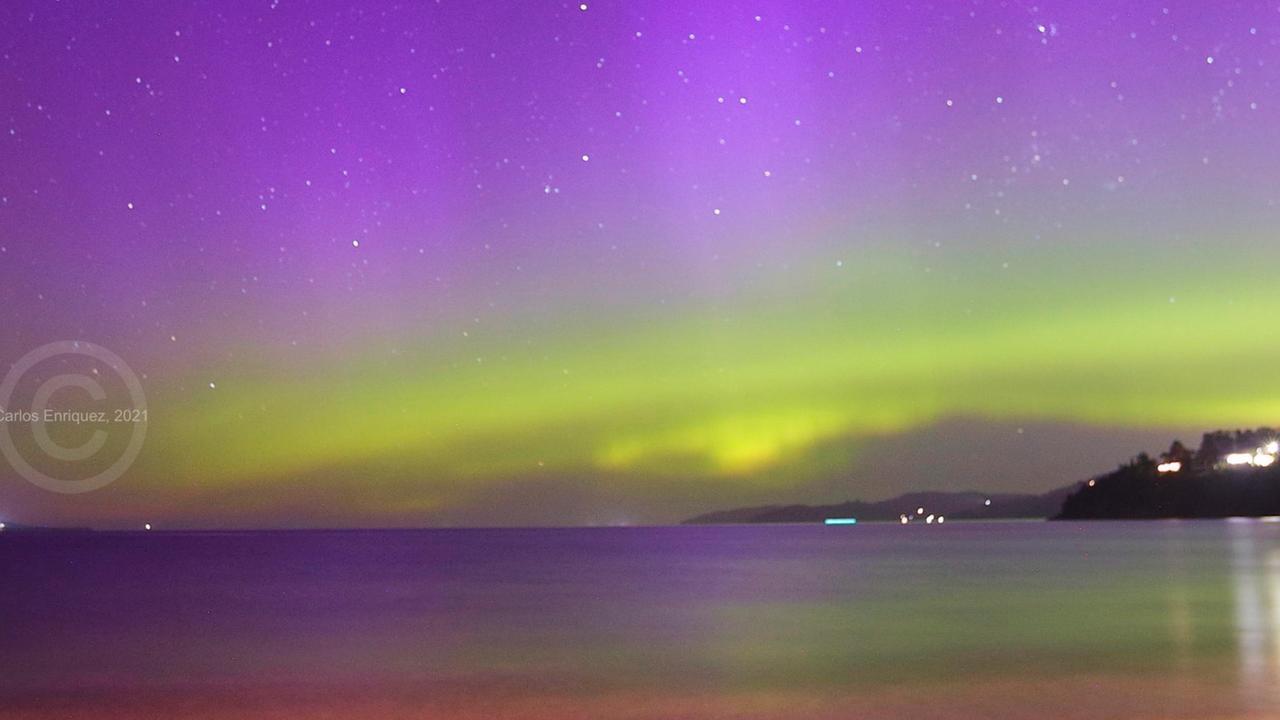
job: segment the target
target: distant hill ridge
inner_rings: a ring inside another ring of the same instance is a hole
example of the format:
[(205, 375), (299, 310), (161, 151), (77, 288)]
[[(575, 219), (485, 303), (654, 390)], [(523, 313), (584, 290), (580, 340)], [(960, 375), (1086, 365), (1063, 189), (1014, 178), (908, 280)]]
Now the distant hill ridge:
[(1194, 451), (1176, 440), (1167, 451), (1154, 458), (1143, 452), (1115, 471), (1042, 494), (987, 494), (979, 492), (916, 492), (881, 501), (851, 501), (827, 505), (777, 505), (741, 508), (704, 514), (690, 519), (685, 524), (812, 523), (832, 518), (855, 518), (860, 521), (892, 521), (922, 513), (953, 519), (1138, 519), (1256, 517), (1280, 517), (1280, 431), (1266, 427), (1251, 430), (1217, 431), (1204, 434), (1200, 446)]
[(1058, 514), (1066, 497), (1076, 490), (1080, 482), (1042, 494), (987, 493), (975, 491), (953, 492), (915, 492), (880, 501), (855, 501), (826, 505), (776, 505), (740, 508), (708, 513), (686, 520), (684, 524), (814, 523), (830, 518), (855, 518), (863, 522), (886, 521), (899, 522), (902, 515), (913, 515), (922, 507), (926, 514), (942, 515), (951, 520), (978, 519), (1045, 519)]

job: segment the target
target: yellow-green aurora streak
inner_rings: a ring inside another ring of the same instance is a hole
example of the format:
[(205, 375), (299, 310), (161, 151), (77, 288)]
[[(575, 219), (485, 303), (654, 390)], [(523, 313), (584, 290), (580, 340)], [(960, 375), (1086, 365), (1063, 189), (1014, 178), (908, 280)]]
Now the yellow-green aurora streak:
[[(1280, 341), (1269, 318), (1280, 317), (1280, 299), (1265, 261), (1232, 266), (1230, 284), (1200, 282), (1214, 258), (1209, 250), (1169, 253), (1144, 265), (1094, 263), (1087, 272), (1063, 273), (1071, 252), (1042, 253), (1034, 265), (1005, 268), (995, 257), (923, 258), (883, 247), (849, 263), (810, 269), (807, 287), (750, 283), (727, 304), (710, 301), (594, 325), (567, 318), (553, 340), (525, 337), (514, 327), (401, 351), (396, 358), (365, 357), (334, 364), (302, 360), (293, 368), (260, 367), (220, 376), (219, 387), (199, 402), (173, 407), (155, 423), (151, 467), (186, 467), (178, 482), (244, 484), (266, 477), (301, 476), (334, 465), (367, 460), (421, 462), (433, 474), (476, 483), (535, 472), (606, 473), (613, 483), (628, 476), (731, 477), (743, 481), (798, 483), (828, 469), (811, 463), (810, 450), (826, 441), (903, 431), (958, 414), (1002, 420), (1042, 419), (1129, 426), (1205, 426), (1266, 422), (1280, 416), (1280, 392), (1272, 382)], [(1170, 284), (1185, 290), (1170, 298)]]

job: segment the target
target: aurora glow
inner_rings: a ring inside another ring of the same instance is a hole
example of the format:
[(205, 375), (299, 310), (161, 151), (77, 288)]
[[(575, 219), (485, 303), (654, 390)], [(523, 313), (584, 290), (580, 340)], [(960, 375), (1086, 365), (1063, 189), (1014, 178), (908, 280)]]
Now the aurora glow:
[[(126, 479), (84, 498), (52, 497), (5, 474), (2, 510), (36, 520), (112, 524), (145, 515), (169, 526), (670, 521), (710, 508), (761, 501), (820, 501), (932, 486), (1040, 490), (1083, 476), (1174, 432), (1275, 423), (1280, 415), (1277, 208), (1280, 13), (1267, 3), (819, 3), (566, 3), (405, 5), (287, 0), (221, 9), (191, 2), (151, 8), (7, 2), (0, 15), (0, 358), (7, 364), (42, 343), (76, 337), (109, 347), (143, 374), (153, 413), (146, 448)], [(918, 446), (943, 427), (982, 438), (934, 457)], [(899, 471), (924, 459), (963, 469), (973, 455), (988, 459), (989, 472)], [(1023, 458), (1012, 472), (991, 457)]]

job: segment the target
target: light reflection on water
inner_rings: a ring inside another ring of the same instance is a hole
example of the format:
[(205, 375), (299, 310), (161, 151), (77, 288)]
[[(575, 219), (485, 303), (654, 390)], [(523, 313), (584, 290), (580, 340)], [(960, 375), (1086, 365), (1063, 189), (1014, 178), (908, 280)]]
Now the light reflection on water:
[(1193, 660), (1194, 615), (1190, 600), (1189, 583), (1185, 551), (1182, 539), (1174, 536), (1166, 543), (1165, 554), (1170, 580), (1168, 595), (1168, 618), (1176, 649), (1177, 668), (1180, 673), (1186, 674), (1192, 670)]
[(1274, 710), (1280, 708), (1280, 549), (1260, 538), (1257, 525), (1250, 523), (1229, 522), (1232, 554), (1231, 562), (1236, 604), (1235, 626), (1238, 649), (1241, 694), (1247, 708), (1261, 710)]

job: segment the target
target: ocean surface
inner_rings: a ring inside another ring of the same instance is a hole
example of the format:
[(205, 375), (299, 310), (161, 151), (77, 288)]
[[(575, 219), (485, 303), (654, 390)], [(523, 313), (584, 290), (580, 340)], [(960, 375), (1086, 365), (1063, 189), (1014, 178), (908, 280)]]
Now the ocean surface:
[(753, 526), (590, 529), (227, 533), (0, 534), (0, 718), (1036, 718), (1280, 718), (1280, 525), (1257, 522), (1040, 523), (956, 524), (940, 526)]

